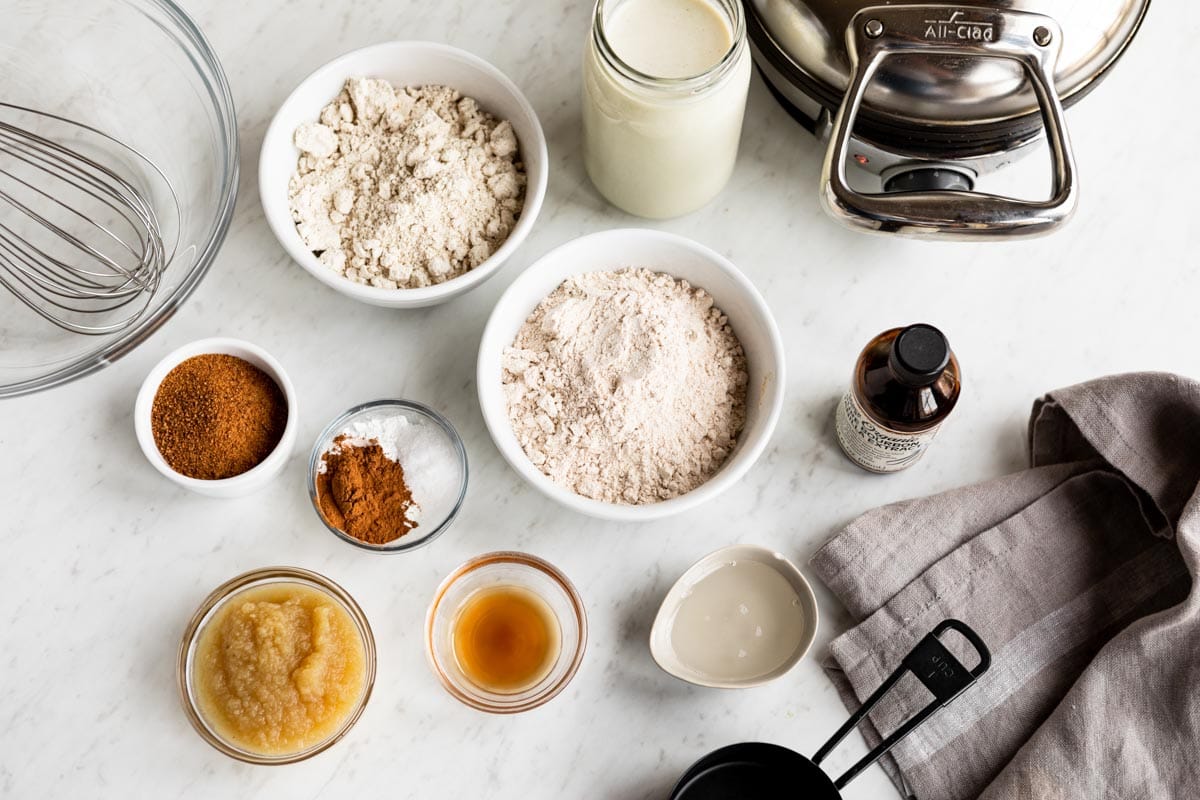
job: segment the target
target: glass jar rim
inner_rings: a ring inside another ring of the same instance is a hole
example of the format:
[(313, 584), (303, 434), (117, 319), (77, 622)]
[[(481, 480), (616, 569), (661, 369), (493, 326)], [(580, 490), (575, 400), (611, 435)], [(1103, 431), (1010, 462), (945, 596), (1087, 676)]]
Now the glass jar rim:
[(739, 59), (746, 41), (746, 25), (744, 11), (741, 0), (711, 0), (725, 12), (731, 25), (732, 43), (720, 60), (706, 70), (695, 75), (673, 78), (666, 78), (649, 74), (637, 69), (619, 56), (604, 32), (604, 15), (612, 0), (597, 0), (593, 13), (591, 29), (592, 41), (596, 51), (604, 63), (623, 77), (641, 86), (661, 90), (691, 92), (703, 90), (731, 71)]

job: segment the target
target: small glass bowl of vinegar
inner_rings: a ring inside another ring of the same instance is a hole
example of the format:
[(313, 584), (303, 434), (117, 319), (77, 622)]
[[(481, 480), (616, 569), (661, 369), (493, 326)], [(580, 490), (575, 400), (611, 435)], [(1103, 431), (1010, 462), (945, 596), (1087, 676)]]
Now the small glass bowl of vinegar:
[(496, 552), (477, 557), (456, 568), (439, 586), (426, 616), (426, 653), (433, 672), (450, 694), (468, 706), (490, 713), (513, 714), (536, 708), (559, 694), (573, 678), (583, 658), (587, 636), (586, 614), (581, 598), (572, 583), (554, 566), (532, 555), (515, 552)]

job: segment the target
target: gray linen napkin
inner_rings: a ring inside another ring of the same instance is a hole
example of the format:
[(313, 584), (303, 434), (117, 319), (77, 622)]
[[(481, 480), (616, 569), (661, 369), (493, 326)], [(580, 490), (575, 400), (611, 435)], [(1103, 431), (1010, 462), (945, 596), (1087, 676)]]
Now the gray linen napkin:
[[(895, 749), (882, 765), (902, 792), (919, 800), (1117, 798), (1200, 798), (1200, 590), (1193, 589), (1200, 544), (1200, 383), (1165, 373), (1138, 373), (1105, 378), (1050, 393), (1034, 405), (1029, 430), (1031, 468), (981, 484), (877, 509), (858, 518), (814, 555), (812, 568), (860, 623), (833, 641), (826, 667), (848, 708), (854, 708), (889, 674), (919, 638), (945, 617), (958, 617), (974, 628), (990, 646), (994, 665), (982, 679)], [(872, 745), (930, 699), (917, 681), (907, 677), (863, 727)], [(969, 647), (953, 646), (970, 667)]]

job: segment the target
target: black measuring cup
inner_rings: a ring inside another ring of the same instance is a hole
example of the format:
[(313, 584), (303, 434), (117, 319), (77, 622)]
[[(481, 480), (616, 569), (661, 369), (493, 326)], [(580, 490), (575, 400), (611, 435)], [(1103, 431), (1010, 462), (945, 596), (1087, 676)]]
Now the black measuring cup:
[[(991, 657), (981, 638), (963, 622), (948, 618), (919, 641), (898, 667), (828, 741), (810, 759), (785, 747), (764, 743), (740, 743), (721, 748), (705, 756), (690, 767), (673, 789), (669, 800), (839, 800), (842, 788), (977, 680), (990, 667)], [(834, 781), (818, 766), (847, 735), (894, 686), (907, 671), (911, 673), (934, 695), (934, 700), (907, 721)], [(941, 641), (941, 635), (951, 629), (962, 635), (976, 651), (981, 661), (972, 669), (966, 669)]]

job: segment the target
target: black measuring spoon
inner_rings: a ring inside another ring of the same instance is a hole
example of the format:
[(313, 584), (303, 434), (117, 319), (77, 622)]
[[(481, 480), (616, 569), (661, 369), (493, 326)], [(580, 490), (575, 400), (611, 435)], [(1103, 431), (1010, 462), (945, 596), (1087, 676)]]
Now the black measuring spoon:
[[(918, 642), (897, 668), (811, 759), (782, 746), (764, 743), (740, 743), (721, 748), (705, 756), (690, 767), (673, 789), (669, 800), (840, 800), (842, 788), (977, 680), (990, 667), (991, 657), (981, 638), (963, 622), (948, 618)], [(818, 766), (894, 686), (906, 672), (912, 673), (934, 695), (934, 700), (902, 725), (836, 780), (832, 779)], [(969, 671), (943, 644), (940, 637), (949, 629), (961, 634), (977, 652), (980, 662)]]

